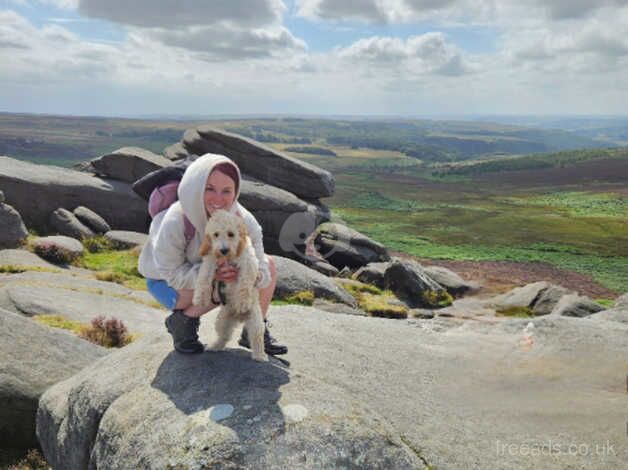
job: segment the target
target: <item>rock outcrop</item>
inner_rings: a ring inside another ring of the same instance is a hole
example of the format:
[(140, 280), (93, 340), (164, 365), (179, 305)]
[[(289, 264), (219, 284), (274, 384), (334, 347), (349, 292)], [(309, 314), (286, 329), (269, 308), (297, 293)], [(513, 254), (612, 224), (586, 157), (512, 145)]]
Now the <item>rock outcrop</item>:
[(340, 287), (332, 280), (326, 276), (303, 265), (293, 260), (279, 256), (274, 256), (277, 274), (277, 282), (275, 290), (275, 295), (279, 298), (283, 298), (291, 294), (302, 291), (311, 291), (315, 296), (333, 300), (337, 302), (341, 302), (352, 307), (356, 306), (355, 300), (350, 294)]
[(425, 465), (379, 414), (358, 401), (344, 390), (306, 375), (294, 374), (272, 363), (258, 364), (241, 351), (208, 352), (192, 357), (172, 352), (169, 341), (160, 341), (147, 345), (132, 345), (88, 367), (81, 373), (47, 391), (41, 400), (37, 421), (38, 436), (49, 462), (56, 468), (327, 468), (358, 466), (362, 468), (421, 468)]
[(301, 197), (310, 198), (328, 197), (333, 195), (335, 187), (334, 179), (330, 173), (313, 165), (298, 160), (283, 154), (252, 140), (238, 135), (215, 129), (210, 126), (201, 126), (195, 129), (190, 129), (184, 133), (182, 142), (183, 146), (189, 153), (199, 155), (210, 153), (226, 155), (237, 163), (242, 172), (270, 185), (278, 187)]
[(19, 314), (0, 309), (0, 443), (18, 448), (31, 448), (37, 446), (35, 431), (35, 420), (39, 399), (45, 390), (56, 383), (69, 378), (86, 366), (106, 354), (104, 348), (95, 345), (62, 331), (42, 326)]
[(50, 225), (58, 234), (63, 235), (77, 239), (87, 238), (95, 235), (93, 231), (82, 223), (73, 213), (66, 209), (62, 208), (58, 208), (51, 213), (49, 220)]
[(172, 164), (170, 160), (147, 150), (137, 147), (123, 147), (111, 153), (103, 155), (90, 161), (91, 166), (97, 175), (130, 183), (155, 170)]
[(88, 207), (109, 221), (114, 229), (141, 231), (145, 229), (146, 211), (146, 202), (133, 193), (129, 185), (120, 181), (106, 180), (73, 170), (51, 166), (38, 165), (6, 157), (0, 157), (0, 186), (3, 190), (8, 204), (12, 205), (21, 215), (27, 228), (31, 228), (42, 234), (50, 234), (53, 230), (49, 223), (49, 215), (60, 206), (70, 210), (80, 206)]
[(391, 259), (386, 249), (383, 245), (356, 231), (346, 226), (335, 223), (324, 223), (316, 228), (315, 246), (320, 255), (331, 264), (340, 270), (346, 266), (352, 269), (359, 268), (373, 262), (387, 261)]

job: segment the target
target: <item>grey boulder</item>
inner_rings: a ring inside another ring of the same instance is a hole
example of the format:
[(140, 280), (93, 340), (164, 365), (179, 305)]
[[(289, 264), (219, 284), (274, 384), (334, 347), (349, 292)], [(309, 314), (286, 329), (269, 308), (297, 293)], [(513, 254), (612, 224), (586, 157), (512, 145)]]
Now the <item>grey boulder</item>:
[(315, 240), (315, 247), (322, 257), (335, 267), (341, 269), (347, 266), (352, 269), (358, 268), (366, 265), (371, 262), (388, 261), (390, 258), (386, 249), (383, 245), (352, 229), (343, 225), (335, 223), (325, 223), (316, 228), (317, 234)]
[(384, 276), (386, 269), (390, 266), (390, 262), (372, 262), (357, 270), (353, 275), (352, 278), (361, 282), (374, 285), (381, 289), (385, 288)]
[(470, 292), (476, 291), (480, 288), (477, 283), (466, 281), (463, 279), (456, 273), (446, 268), (439, 266), (426, 266), (424, 269), (425, 273), (432, 279), (442, 286), (454, 297), (460, 297)]
[[(30, 246), (34, 249), (36, 253), (41, 253), (43, 258), (45, 253), (51, 250), (62, 255), (61, 256), (69, 261), (70, 261), (82, 255), (84, 251), (84, 248), (81, 242), (73, 238), (61, 235), (55, 236), (39, 237), (34, 239), (30, 242)], [(50, 261), (54, 261), (51, 258)]]
[(106, 180), (73, 170), (51, 166), (34, 164), (6, 157), (0, 157), (0, 186), (3, 190), (8, 204), (12, 205), (21, 215), (26, 226), (34, 229), (41, 234), (50, 234), (53, 230), (48, 222), (50, 213), (60, 207), (72, 209), (82, 205), (88, 207), (110, 222), (114, 229), (142, 231), (145, 227), (146, 215), (146, 202), (132, 191), (129, 184), (112, 180)]
[(94, 232), (88, 227), (83, 224), (73, 213), (66, 209), (62, 208), (59, 208), (51, 213), (49, 221), (51, 226), (60, 234), (77, 239), (80, 239), (94, 236)]
[(580, 296), (577, 294), (569, 294), (562, 297), (552, 310), (551, 314), (555, 315), (575, 317), (585, 317), (604, 310), (602, 306), (594, 302), (586, 296)]
[(343, 303), (352, 307), (356, 307), (356, 301), (348, 292), (341, 288), (332, 280), (326, 276), (308, 267), (293, 260), (279, 256), (272, 256), (275, 262), (277, 274), (277, 281), (274, 295), (277, 298), (283, 298), (291, 294), (302, 291), (311, 291), (315, 296)]
[(216, 129), (209, 126), (201, 126), (196, 129), (190, 129), (185, 132), (182, 143), (184, 147), (189, 153), (199, 155), (207, 153), (212, 153), (225, 155), (234, 160), (243, 172), (271, 185), (284, 189), (298, 196), (309, 198), (329, 197), (334, 194), (335, 184), (333, 177), (329, 172), (281, 153), (247, 138)]
[(83, 206), (79, 206), (73, 210), (73, 214), (77, 217), (77, 219), (89, 228), (94, 232), (98, 234), (103, 234), (111, 230), (111, 228), (104, 218), (103, 218), (95, 212), (90, 209)]
[(106, 354), (105, 349), (60, 330), (43, 326), (18, 314), (10, 312), (0, 308), (0, 442), (19, 448), (31, 448), (36, 446), (35, 421), (39, 398), (46, 389), (58, 382), (67, 379), (89, 364)]
[(112, 230), (106, 233), (105, 237), (114, 249), (121, 250), (133, 248), (139, 246), (143, 246), (149, 236), (144, 233), (129, 231)]
[(614, 305), (614, 307), (628, 307), (628, 293), (626, 293), (616, 299)]
[(131, 183), (151, 172), (157, 169), (170, 165), (171, 161), (164, 157), (138, 147), (123, 147), (111, 153), (103, 155), (90, 161), (91, 165), (96, 173), (101, 176)]
[(428, 276), (421, 265), (417, 262), (413, 260), (403, 260), (395, 257), (386, 270), (384, 276), (384, 281), (385, 287), (390, 289), (399, 299), (403, 301), (411, 308), (422, 307), (433, 308), (447, 305), (451, 303), (451, 299), (447, 302), (447, 298), (444, 288)]
[(131, 345), (91, 365), (75, 376), (49, 389), (41, 399), (37, 417), (37, 434), (46, 458), (54, 468), (203, 468), (224, 469), (247, 468), (384, 468), (407, 469), (425, 468), (423, 462), (404, 442), (402, 438), (376, 411), (369, 408), (342, 389), (300, 373), (292, 373), (273, 362), (262, 364), (251, 361), (248, 352), (230, 349), (190, 356), (172, 352), (170, 344), (164, 340), (141, 345)]
[[(14, 248), (20, 246), (26, 238), (28, 234), (28, 232), (19, 212), (9, 205), (0, 202), (0, 248)], [(0, 199), (4, 201), (4, 195)]]

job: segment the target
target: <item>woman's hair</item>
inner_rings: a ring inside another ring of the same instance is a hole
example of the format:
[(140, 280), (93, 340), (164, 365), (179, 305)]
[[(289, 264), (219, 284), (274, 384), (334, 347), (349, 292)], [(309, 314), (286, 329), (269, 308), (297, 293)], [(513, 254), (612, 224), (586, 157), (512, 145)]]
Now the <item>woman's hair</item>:
[(216, 164), (213, 168), (210, 174), (216, 171), (219, 171), (229, 177), (234, 181), (235, 185), (235, 194), (238, 195), (239, 183), (238, 172), (234, 165), (230, 163), (226, 162), (221, 162), (223, 163)]

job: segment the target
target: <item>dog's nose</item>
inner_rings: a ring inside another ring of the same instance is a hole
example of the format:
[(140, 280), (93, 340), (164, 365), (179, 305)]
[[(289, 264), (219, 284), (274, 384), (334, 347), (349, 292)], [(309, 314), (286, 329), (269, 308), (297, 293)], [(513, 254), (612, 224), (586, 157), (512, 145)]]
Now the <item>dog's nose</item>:
[(229, 250), (229, 248), (221, 248), (220, 251), (220, 253), (224, 256), (228, 254)]

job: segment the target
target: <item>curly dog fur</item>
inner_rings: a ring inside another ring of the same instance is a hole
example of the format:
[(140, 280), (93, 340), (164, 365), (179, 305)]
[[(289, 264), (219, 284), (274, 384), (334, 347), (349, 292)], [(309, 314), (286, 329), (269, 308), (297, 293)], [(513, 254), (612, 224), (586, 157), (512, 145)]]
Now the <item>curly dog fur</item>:
[(255, 286), (258, 274), (259, 264), (247, 232), (246, 226), (241, 218), (222, 210), (212, 213), (205, 229), (204, 238), (199, 251), (202, 260), (193, 298), (193, 305), (209, 306), (212, 302), (212, 286), (216, 269), (220, 262), (226, 261), (238, 268), (238, 275), (235, 282), (225, 282), (225, 292), (226, 304), (221, 306), (215, 325), (218, 338), (210, 349), (222, 350), (231, 337), (235, 326), (243, 321), (251, 343), (252, 359), (259, 361), (269, 361), (264, 349), (264, 329), (262, 312), (259, 302), (259, 292)]

